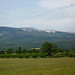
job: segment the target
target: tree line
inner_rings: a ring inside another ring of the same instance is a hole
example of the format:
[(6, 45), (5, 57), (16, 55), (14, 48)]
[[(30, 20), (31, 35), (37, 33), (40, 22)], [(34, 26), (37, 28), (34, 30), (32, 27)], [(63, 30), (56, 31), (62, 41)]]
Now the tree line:
[(66, 49), (61, 49), (56, 46), (55, 44), (48, 42), (44, 42), (41, 47), (40, 49), (34, 49), (36, 48), (30, 49), (24, 49), (23, 51), (19, 45), (19, 48), (15, 51), (14, 52), (12, 48), (10, 48), (6, 51), (0, 51), (0, 58), (29, 58), (30, 57), (35, 58), (40, 57), (44, 58), (49, 57), (56, 57), (54, 58), (63, 57), (75, 57), (75, 49), (71, 50), (72, 49), (68, 49), (64, 50)]

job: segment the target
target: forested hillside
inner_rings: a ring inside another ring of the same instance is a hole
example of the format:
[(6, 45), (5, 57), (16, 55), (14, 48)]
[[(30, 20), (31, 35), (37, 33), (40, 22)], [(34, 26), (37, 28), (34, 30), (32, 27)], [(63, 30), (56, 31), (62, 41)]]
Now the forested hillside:
[(20, 48), (27, 49), (33, 48), (37, 48), (41, 47), (42, 43), (46, 41), (51, 42), (55, 44), (60, 48), (73, 49), (75, 49), (75, 34), (63, 32), (57, 31), (53, 32), (55, 31), (48, 32), (41, 30), (33, 28), (16, 28), (4, 27), (0, 27), (0, 50), (5, 50), (9, 48), (13, 48), (14, 50), (18, 48), (20, 46), (22, 47)]

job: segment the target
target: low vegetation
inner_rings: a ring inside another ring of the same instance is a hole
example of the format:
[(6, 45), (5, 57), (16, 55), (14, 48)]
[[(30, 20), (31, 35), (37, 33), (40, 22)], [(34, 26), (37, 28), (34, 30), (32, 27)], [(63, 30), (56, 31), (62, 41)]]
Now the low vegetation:
[[(44, 42), (40, 49), (26, 49), (22, 50), (20, 46), (19, 47), (15, 52), (14, 50), (10, 48), (6, 51), (0, 51), (0, 75), (75, 75), (75, 51), (70, 49), (68, 50), (67, 48), (66, 50), (58, 48), (56, 45), (48, 42)], [(73, 58), (70, 58), (71, 57)]]
[(0, 58), (0, 75), (75, 75), (75, 58), (39, 58), (35, 59), (31, 58), (27, 59), (21, 58), (23, 59), (16, 58), (12, 59), (12, 58), (7, 59), (9, 58), (2, 58), (4, 59)]
[(58, 48), (55, 44), (47, 42), (44, 42), (40, 49), (35, 49), (35, 48), (28, 50), (30, 49), (26, 49), (22, 50), (20, 46), (19, 47), (16, 51), (12, 51), (14, 50), (10, 48), (6, 51), (0, 51), (0, 58), (30, 58), (30, 57), (34, 58), (38, 58), (39, 57), (44, 58), (48, 57), (49, 59), (49, 57), (53, 58), (66, 57), (75, 57), (75, 50), (73, 49), (74, 50), (68, 49), (66, 49), (66, 50)]

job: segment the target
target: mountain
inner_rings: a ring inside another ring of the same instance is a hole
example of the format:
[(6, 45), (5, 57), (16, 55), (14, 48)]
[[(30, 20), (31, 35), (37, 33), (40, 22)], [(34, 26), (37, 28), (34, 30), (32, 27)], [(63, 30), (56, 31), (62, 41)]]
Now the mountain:
[(20, 45), (22, 48), (22, 49), (26, 48), (24, 49), (37, 48), (41, 47), (42, 43), (46, 41), (51, 42), (55, 44), (60, 48), (64, 48), (71, 49), (75, 48), (75, 34), (71, 33), (64, 32), (52, 30), (50, 29), (51, 30), (47, 29), (45, 29), (41, 30), (43, 29), (38, 29), (31, 27), (22, 28), (18, 28), (4, 27), (0, 27), (0, 50), (5, 50), (9, 48), (13, 48), (15, 50), (16, 48), (17, 50)]

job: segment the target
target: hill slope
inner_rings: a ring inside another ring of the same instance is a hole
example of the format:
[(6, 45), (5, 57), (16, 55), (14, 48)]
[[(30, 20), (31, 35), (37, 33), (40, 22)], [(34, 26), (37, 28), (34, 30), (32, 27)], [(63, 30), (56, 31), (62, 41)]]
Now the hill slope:
[(52, 30), (48, 31), (50, 30), (41, 30), (33, 28), (16, 28), (4, 27), (0, 27), (0, 50), (5, 50), (9, 48), (13, 48), (14, 50), (18, 48), (18, 46), (20, 46), (24, 49), (25, 48), (29, 48), (27, 49), (32, 48), (39, 47), (43, 44), (42, 43), (46, 41), (51, 42), (57, 44), (58, 47), (63, 48), (69, 48), (70, 49), (75, 48), (75, 34), (70, 33), (62, 32)]

